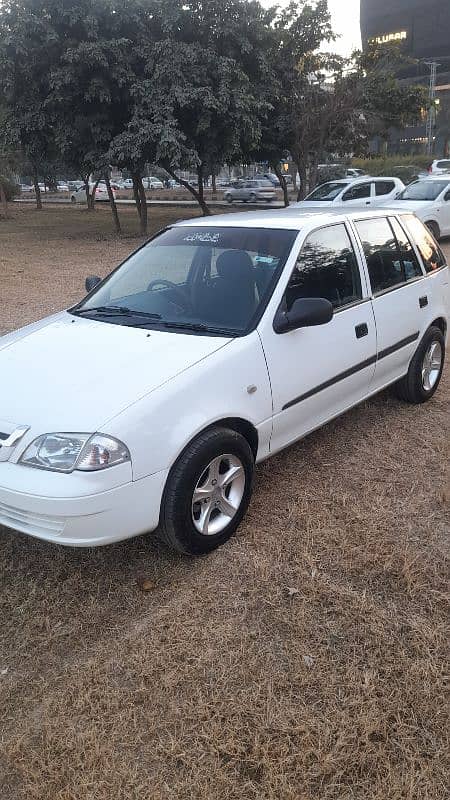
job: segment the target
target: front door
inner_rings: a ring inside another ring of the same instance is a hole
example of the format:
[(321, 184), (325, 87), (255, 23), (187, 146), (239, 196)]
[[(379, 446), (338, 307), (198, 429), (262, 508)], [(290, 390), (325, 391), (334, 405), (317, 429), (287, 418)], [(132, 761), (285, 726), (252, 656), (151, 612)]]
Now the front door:
[(271, 451), (275, 452), (357, 403), (366, 395), (374, 372), (376, 357), (376, 333), (372, 307), (363, 275), (355, 253), (353, 236), (343, 222), (317, 229), (307, 237), (300, 252), (282, 301), (289, 309), (298, 297), (320, 297), (328, 299), (334, 307), (334, 318), (326, 325), (301, 329), (282, 334), (274, 333), (271, 315), (266, 315), (260, 326), (260, 336), (265, 353), (272, 386), (273, 406), (273, 432)]

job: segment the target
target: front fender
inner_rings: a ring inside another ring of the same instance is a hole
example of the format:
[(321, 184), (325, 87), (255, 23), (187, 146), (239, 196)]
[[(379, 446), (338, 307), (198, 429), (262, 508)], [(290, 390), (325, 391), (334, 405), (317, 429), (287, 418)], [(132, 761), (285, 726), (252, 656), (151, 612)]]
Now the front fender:
[(269, 377), (264, 355), (258, 333), (254, 331), (246, 337), (237, 338), (226, 347), (220, 349), (132, 405), (102, 426), (102, 432), (115, 436), (126, 443), (131, 453), (134, 480), (170, 468), (188, 443), (205, 428), (225, 418), (236, 417), (251, 423), (259, 432), (258, 460), (268, 455), (272, 421), (272, 399)]

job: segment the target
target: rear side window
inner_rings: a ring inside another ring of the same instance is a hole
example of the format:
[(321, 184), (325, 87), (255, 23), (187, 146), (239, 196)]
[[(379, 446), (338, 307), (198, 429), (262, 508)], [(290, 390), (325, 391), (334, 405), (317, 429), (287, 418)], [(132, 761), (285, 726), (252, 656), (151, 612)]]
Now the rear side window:
[(445, 169), (450, 171), (450, 160), (445, 160), (443, 161), (439, 161), (436, 166), (440, 169)]
[(349, 235), (344, 224), (337, 224), (313, 232), (306, 240), (300, 253), (286, 292), (287, 308), (291, 308), (294, 301), (299, 298), (324, 298), (329, 300), (335, 309), (354, 303), (362, 298), (360, 271)]
[(430, 273), (439, 269), (446, 265), (446, 260), (439, 246), (426, 227), (416, 216), (408, 215), (403, 218), (409, 231), (412, 235), (421, 254), (424, 265), (427, 273)]
[(366, 183), (355, 186), (348, 189), (345, 193), (342, 198), (343, 201), (347, 201), (351, 200), (358, 199), (370, 198), (371, 194), (371, 183)]
[(376, 219), (361, 220), (354, 223), (361, 239), (367, 263), (373, 295), (404, 284), (406, 280), (404, 272), (401, 255), (396, 238), (387, 218), (374, 218)]
[(390, 218), (390, 223), (393, 229), (399, 248), (406, 280), (412, 280), (423, 275), (422, 269), (420, 265), (411, 242), (400, 224), (396, 218)]
[(376, 196), (380, 196), (389, 194), (394, 191), (395, 187), (395, 183), (392, 181), (375, 181), (376, 192)]

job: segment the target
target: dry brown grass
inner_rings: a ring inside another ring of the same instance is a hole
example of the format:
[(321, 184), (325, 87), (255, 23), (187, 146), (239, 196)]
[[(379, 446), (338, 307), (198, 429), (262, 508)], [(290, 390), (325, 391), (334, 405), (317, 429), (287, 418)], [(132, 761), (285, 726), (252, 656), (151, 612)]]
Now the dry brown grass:
[[(206, 559), (191, 560), (172, 555), (149, 536), (95, 551), (67, 551), (3, 529), (0, 540), (0, 720), (0, 782), (2, 800), (443, 800), (448, 797), (447, 725), (445, 695), (446, 639), (446, 537), (449, 531), (448, 465), (449, 369), (434, 402), (425, 407), (409, 407), (384, 394), (361, 406), (258, 468), (256, 492), (248, 515), (235, 540)], [(75, 208), (37, 214), (29, 209), (14, 211), (15, 220), (0, 224), (2, 284), (0, 327), (4, 330), (76, 300), (86, 272), (104, 273), (139, 241), (109, 239), (109, 218), (102, 210), (91, 219)], [(158, 210), (157, 225), (168, 220), (170, 212)]]

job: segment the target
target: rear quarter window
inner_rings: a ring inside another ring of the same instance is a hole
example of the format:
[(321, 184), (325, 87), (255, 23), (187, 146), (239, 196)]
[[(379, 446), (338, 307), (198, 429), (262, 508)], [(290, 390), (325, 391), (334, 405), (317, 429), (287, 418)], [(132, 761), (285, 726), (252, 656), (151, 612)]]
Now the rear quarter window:
[(376, 195), (379, 196), (390, 194), (395, 188), (395, 183), (392, 181), (376, 181), (375, 183), (376, 191)]
[(446, 266), (446, 260), (444, 255), (434, 238), (424, 224), (416, 217), (412, 215), (405, 215), (402, 219), (412, 236), (419, 250), (427, 273), (431, 273)]

